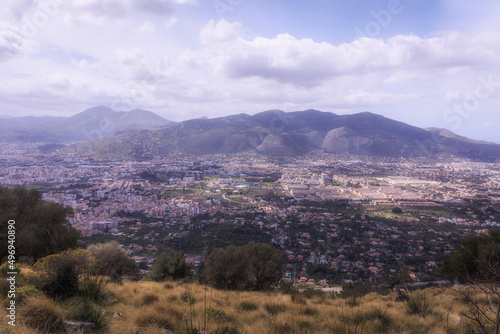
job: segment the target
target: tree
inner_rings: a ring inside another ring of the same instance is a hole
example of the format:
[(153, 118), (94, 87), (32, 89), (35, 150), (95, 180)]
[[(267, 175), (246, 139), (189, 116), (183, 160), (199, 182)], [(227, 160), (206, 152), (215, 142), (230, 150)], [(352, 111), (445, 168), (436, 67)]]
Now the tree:
[(283, 272), (284, 260), (283, 253), (279, 250), (275, 248), (270, 244), (264, 243), (254, 243), (252, 242), (243, 247), (244, 252), (249, 258), (247, 263), (250, 285), (253, 289), (260, 290), (269, 288), (278, 284), (281, 279)]
[[(465, 284), (463, 288), (452, 288), (452, 290), (462, 295), (467, 302), (470, 308), (470, 312), (462, 314), (475, 325), (479, 333), (488, 334), (498, 334), (500, 331), (500, 230), (496, 229), (491, 229), (487, 235), (473, 235), (466, 238), (461, 242), (461, 245), (443, 265), (442, 272), (452, 280)], [(478, 298), (481, 294), (484, 298)]]
[(399, 207), (395, 207), (392, 209), (392, 213), (399, 214), (403, 213), (403, 210)]
[(162, 281), (167, 279), (171, 279), (175, 280), (184, 278), (188, 276), (190, 272), (190, 266), (185, 262), (184, 255), (183, 251), (169, 251), (158, 256), (151, 268), (151, 278), (155, 281)]
[(278, 284), (281, 279), (283, 273), (284, 261), (283, 253), (269, 244), (263, 243), (254, 243), (252, 242), (244, 246), (236, 247), (233, 245), (223, 248), (214, 249), (207, 259), (204, 271), (205, 277), (210, 284), (217, 288), (235, 290), (251, 289), (258, 290), (267, 289)]
[(134, 279), (139, 276), (139, 268), (137, 263), (133, 259), (129, 257), (125, 250), (121, 248), (119, 243), (115, 241), (102, 244), (95, 244), (89, 245), (88, 249), (93, 258), (92, 272), (96, 275), (104, 275), (109, 277), (113, 282), (121, 283), (124, 276), (130, 277)]
[(8, 254), (8, 240), (7, 236), (8, 222), (11, 220), (15, 221), (15, 237), (16, 257), (25, 256), (33, 258), (34, 262), (39, 258), (75, 247), (80, 236), (80, 232), (73, 228), (65, 218), (73, 212), (71, 208), (42, 200), (42, 195), (38, 190), (34, 189), (29, 190), (24, 187), (18, 187), (11, 190), (5, 187), (0, 186), (0, 260), (5, 258)]
[(231, 245), (225, 248), (217, 248), (213, 250), (207, 258), (204, 270), (204, 274), (209, 284), (217, 288), (231, 290), (244, 289), (246, 285), (246, 279), (245, 281), (247, 266), (242, 247), (238, 247)]

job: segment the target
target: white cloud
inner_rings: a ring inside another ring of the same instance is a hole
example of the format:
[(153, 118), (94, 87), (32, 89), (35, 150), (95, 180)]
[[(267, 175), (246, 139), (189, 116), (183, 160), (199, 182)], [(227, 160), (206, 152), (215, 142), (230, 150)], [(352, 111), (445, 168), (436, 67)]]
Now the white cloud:
[[(306, 86), (320, 85), (327, 79), (345, 75), (360, 75), (367, 73), (390, 71), (407, 71), (405, 81), (411, 81), (408, 75), (413, 72), (413, 79), (417, 77), (416, 71), (438, 69), (467, 67), (481, 69), (499, 63), (497, 55), (500, 51), (500, 34), (491, 32), (486, 33), (466, 35), (454, 32), (447, 32), (431, 38), (423, 38), (412, 35), (399, 35), (386, 40), (371, 38), (362, 38), (351, 43), (338, 46), (327, 43), (318, 43), (310, 39), (298, 39), (288, 34), (281, 34), (274, 38), (266, 38), (258, 37), (252, 40), (239, 39), (234, 25), (220, 20), (217, 24), (212, 22), (202, 30), (202, 41), (206, 46), (215, 41), (233, 41), (222, 46), (218, 46), (213, 58), (218, 62), (217, 68), (222, 68), (224, 73), (230, 78), (259, 77), (285, 83), (293, 83)], [(393, 83), (398, 80), (403, 80), (401, 72), (398, 77), (392, 77), (387, 83)]]
[(139, 33), (150, 33), (155, 31), (156, 29), (156, 25), (152, 22), (148, 20), (147, 20), (144, 22), (138, 27), (136, 31)]
[(27, 41), (19, 32), (16, 28), (7, 24), (0, 24), (0, 61), (8, 60), (22, 53), (23, 44)]
[(171, 17), (173, 18), (168, 19), (164, 24), (166, 28), (170, 28), (174, 26), (178, 21), (179, 20), (175, 17)]
[(215, 43), (227, 42), (234, 41), (242, 36), (243, 30), (242, 24), (239, 22), (235, 22), (231, 23), (227, 21), (223, 20), (215, 21), (211, 20), (210, 22), (203, 27), (200, 33), (200, 37), (202, 44), (207, 45), (211, 45)]

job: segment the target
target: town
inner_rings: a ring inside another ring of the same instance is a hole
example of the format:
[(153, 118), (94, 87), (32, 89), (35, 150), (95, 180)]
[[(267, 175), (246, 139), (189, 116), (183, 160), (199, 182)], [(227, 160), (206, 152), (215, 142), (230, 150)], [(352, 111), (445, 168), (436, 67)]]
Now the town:
[(0, 151), (0, 185), (35, 187), (42, 192), (45, 200), (56, 202), (74, 209), (69, 222), (81, 232), (85, 244), (117, 240), (146, 272), (158, 255), (169, 249), (182, 250), (195, 275), (203, 266), (204, 260), (212, 249), (229, 245), (243, 245), (251, 241), (272, 243), (286, 254), (286, 269), (283, 279), (298, 283), (326, 286), (355, 282), (382, 282), (406, 269), (417, 282), (431, 282), (440, 280), (438, 269), (459, 244), (459, 240), (470, 233), (485, 233), (492, 227), (500, 227), (500, 164), (453, 159), (439, 162), (412, 161), (393, 158), (371, 158), (356, 156), (339, 156), (317, 152), (293, 158), (246, 154), (199, 156), (167, 156), (145, 161), (97, 161), (80, 157), (43, 144), (4, 144)]

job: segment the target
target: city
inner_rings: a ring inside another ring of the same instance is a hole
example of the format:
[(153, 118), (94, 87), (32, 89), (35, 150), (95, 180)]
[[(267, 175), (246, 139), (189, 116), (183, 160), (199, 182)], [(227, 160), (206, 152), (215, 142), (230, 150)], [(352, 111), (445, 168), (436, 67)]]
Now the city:
[(146, 272), (158, 255), (169, 249), (182, 250), (194, 273), (198, 272), (211, 250), (231, 244), (243, 245), (251, 241), (269, 242), (283, 250), (287, 259), (284, 280), (326, 287), (351, 282), (381, 282), (408, 269), (415, 282), (440, 281), (440, 276), (436, 271), (459, 244), (459, 240), (472, 232), (485, 233), (492, 227), (500, 227), (500, 209), (498, 205), (500, 194), (500, 164), (452, 160), (445, 162), (412, 162), (406, 159), (341, 156), (315, 152), (300, 158), (272, 157), (253, 154), (215, 155), (198, 157), (158, 158), (147, 161), (98, 161), (78, 159), (60, 148), (50, 153), (41, 153), (45, 144), (7, 144), (1, 148), (0, 184), (8, 186), (38, 187), (46, 200), (62, 204), (73, 209), (69, 222), (81, 232), (85, 244), (114, 240), (118, 241)]

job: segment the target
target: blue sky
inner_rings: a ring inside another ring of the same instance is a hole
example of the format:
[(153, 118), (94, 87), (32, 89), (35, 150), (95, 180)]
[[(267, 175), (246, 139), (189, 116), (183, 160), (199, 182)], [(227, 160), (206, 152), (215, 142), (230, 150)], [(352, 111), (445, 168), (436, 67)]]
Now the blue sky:
[(500, 113), (500, 25), (496, 16), (500, 11), (499, 1), (485, 0), (478, 4), (462, 0), (271, 0), (5, 0), (0, 14), (0, 115), (71, 115), (96, 105), (105, 105), (118, 110), (145, 109), (153, 111), (166, 118), (178, 121), (201, 116), (215, 117), (243, 112), (251, 114), (270, 109), (293, 111), (312, 108), (342, 114), (369, 111), (422, 127), (442, 127), (473, 138), (500, 142)]

